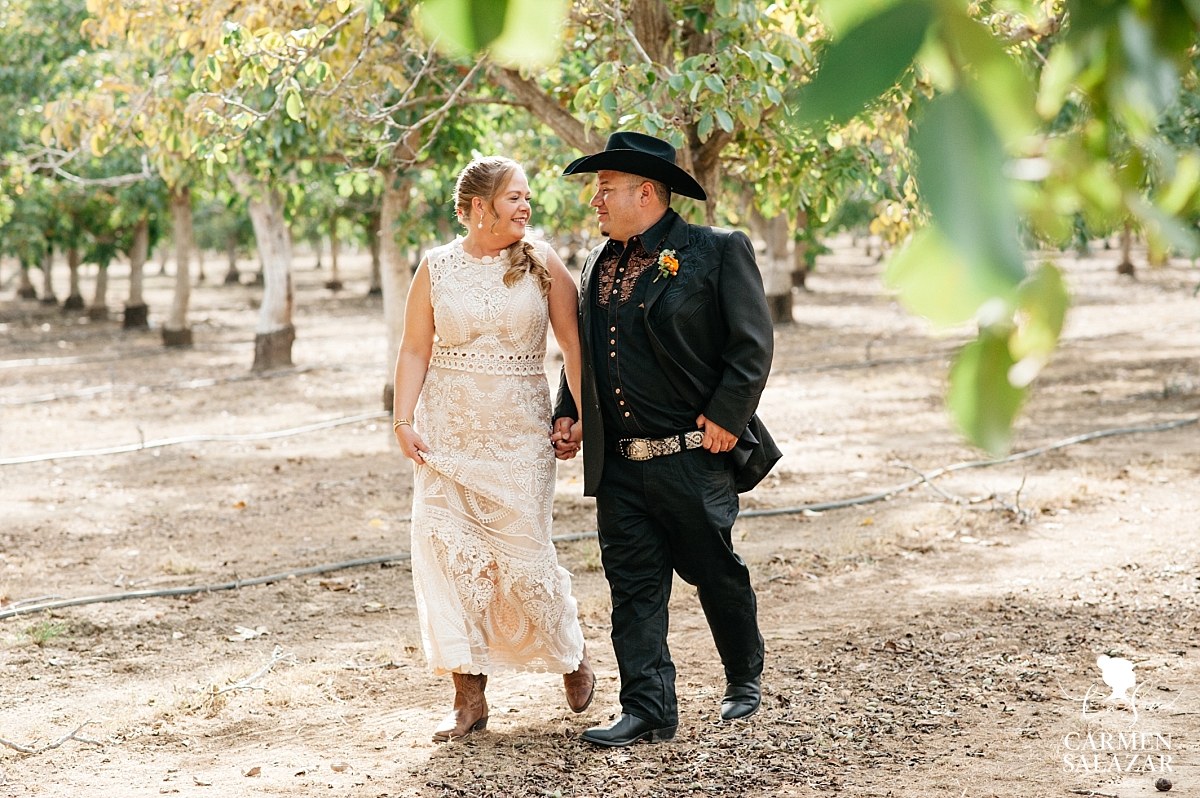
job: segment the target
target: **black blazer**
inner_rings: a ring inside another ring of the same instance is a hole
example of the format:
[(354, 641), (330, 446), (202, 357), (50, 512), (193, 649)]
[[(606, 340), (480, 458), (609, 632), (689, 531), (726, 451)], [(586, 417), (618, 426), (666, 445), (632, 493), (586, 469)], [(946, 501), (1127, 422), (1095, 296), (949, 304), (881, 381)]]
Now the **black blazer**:
[[(676, 215), (660, 248), (674, 250), (681, 265), (676, 275), (651, 283), (644, 302), (646, 325), (660, 368), (679, 394), (687, 399), (696, 415), (701, 414), (740, 438), (731, 454), (739, 493), (755, 487), (782, 455), (755, 412), (769, 373), (773, 351), (773, 328), (752, 244), (743, 232), (693, 225)], [(585, 471), (584, 495), (594, 496), (602, 478), (606, 444), (592, 362), (591, 319), (596, 264), (603, 246), (590, 252), (581, 275), (580, 304), (580, 333), (582, 342), (583, 452)], [(581, 418), (562, 375), (555, 417)]]

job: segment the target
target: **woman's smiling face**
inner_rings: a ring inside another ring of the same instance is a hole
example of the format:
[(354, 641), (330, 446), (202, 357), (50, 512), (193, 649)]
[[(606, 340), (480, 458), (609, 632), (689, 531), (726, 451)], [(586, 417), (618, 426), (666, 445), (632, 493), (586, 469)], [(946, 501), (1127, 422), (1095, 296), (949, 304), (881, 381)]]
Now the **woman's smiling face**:
[(496, 215), (493, 217), (489, 208), (484, 218), (483, 230), (512, 243), (524, 237), (531, 215), (531, 192), (525, 175), (521, 169), (515, 169), (506, 186), (497, 194), (492, 203)]

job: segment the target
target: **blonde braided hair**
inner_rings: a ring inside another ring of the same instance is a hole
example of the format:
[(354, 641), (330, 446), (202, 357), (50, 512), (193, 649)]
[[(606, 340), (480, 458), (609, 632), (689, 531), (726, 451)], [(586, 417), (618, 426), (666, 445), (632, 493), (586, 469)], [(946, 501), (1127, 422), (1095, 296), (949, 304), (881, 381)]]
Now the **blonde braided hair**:
[[(462, 171), (457, 178), (454, 194), (455, 209), (460, 222), (468, 227), (472, 200), (476, 197), (480, 198), (496, 218), (492, 225), (493, 230), (499, 219), (494, 206), (495, 199), (507, 185), (513, 174), (522, 168), (517, 162), (503, 156), (488, 156), (474, 159)], [(511, 288), (526, 272), (535, 278), (543, 295), (548, 295), (552, 279), (543, 257), (529, 240), (524, 238), (509, 247), (509, 266), (503, 278), (505, 285)]]

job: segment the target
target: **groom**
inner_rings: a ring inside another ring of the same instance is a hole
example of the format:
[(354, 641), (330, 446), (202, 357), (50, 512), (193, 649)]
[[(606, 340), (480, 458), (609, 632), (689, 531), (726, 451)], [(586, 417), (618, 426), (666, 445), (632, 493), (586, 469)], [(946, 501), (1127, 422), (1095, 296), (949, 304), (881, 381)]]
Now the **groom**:
[(731, 529), (738, 512), (738, 492), (752, 489), (781, 455), (755, 414), (772, 359), (773, 329), (751, 242), (744, 233), (689, 224), (669, 207), (672, 192), (705, 201), (705, 190), (676, 163), (676, 152), (668, 142), (640, 133), (622, 132), (611, 135), (603, 152), (574, 161), (563, 174), (597, 173), (596, 190), (591, 202), (606, 243), (590, 252), (581, 276), (580, 331), (583, 344), (582, 408), (577, 408), (564, 382), (560, 387), (553, 439), (559, 459), (570, 459), (583, 444), (586, 495), (596, 496), (601, 557), (612, 594), (612, 638), (620, 672), (622, 715), (610, 726), (585, 730), (581, 738), (598, 745), (614, 747), (673, 739), (678, 723), (674, 665), (667, 647), (668, 605), (674, 572), (695, 586), (724, 667), (727, 685), (719, 714), (725, 721), (748, 717), (759, 708), (764, 652), (748, 568), (731, 546)]

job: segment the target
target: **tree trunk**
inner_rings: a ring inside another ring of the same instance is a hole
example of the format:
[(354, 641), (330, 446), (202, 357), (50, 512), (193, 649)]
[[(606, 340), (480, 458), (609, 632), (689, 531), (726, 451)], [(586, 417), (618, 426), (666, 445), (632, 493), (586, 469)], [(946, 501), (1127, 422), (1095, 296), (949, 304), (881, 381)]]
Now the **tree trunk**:
[(1117, 274), (1122, 275), (1135, 276), (1135, 267), (1131, 260), (1132, 234), (1131, 223), (1126, 221), (1123, 227), (1120, 245), (1122, 258), (1117, 268)]
[(396, 240), (396, 226), (399, 218), (407, 208), (409, 201), (408, 184), (393, 171), (389, 170), (384, 173), (384, 188), (380, 218), (380, 244), (382, 267), (381, 277), (384, 317), (388, 341), (387, 357), (385, 361), (386, 377), (383, 395), (384, 410), (391, 410), (394, 394), (394, 370), (404, 326), (404, 310), (412, 275), (409, 264)]
[(23, 259), (20, 264), (20, 269), (17, 296), (22, 299), (33, 300), (37, 299), (37, 292), (32, 283), (29, 276), (30, 267)]
[(148, 308), (143, 299), (144, 267), (148, 257), (149, 233), (149, 221), (145, 215), (138, 222), (134, 230), (132, 246), (130, 252), (130, 289), (123, 320), (123, 329), (148, 329)]
[(265, 287), (256, 330), (255, 355), (252, 371), (262, 372), (292, 365), (291, 349), (295, 334), (292, 318), (294, 300), (292, 276), (292, 252), (290, 235), (284, 216), (284, 197), (280, 190), (263, 185), (251, 186), (248, 204), (258, 249), (262, 261)]
[(331, 279), (324, 284), (326, 288), (333, 291), (340, 291), (344, 286), (340, 279), (339, 264), (339, 243), (337, 227), (337, 218), (331, 219), (331, 226), (329, 238), (330, 245), (331, 265)]
[(205, 282), (206, 278), (204, 270), (204, 253), (203, 248), (197, 247), (195, 251), (197, 262), (197, 277), (196, 284), (201, 285)]
[(171, 210), (176, 263), (175, 288), (171, 311), (163, 330), (164, 345), (170, 347), (184, 347), (192, 345), (192, 334), (187, 318), (190, 295), (190, 257), (194, 248), (193, 215), (190, 187), (185, 185), (174, 188), (171, 197)]
[(787, 213), (779, 213), (769, 219), (762, 216), (757, 207), (752, 207), (750, 217), (751, 227), (757, 240), (762, 242), (764, 247), (759, 267), (763, 277), (764, 287), (773, 322), (777, 325), (792, 324), (792, 264), (787, 252), (789, 236)]
[(67, 256), (69, 272), (69, 294), (62, 306), (63, 312), (83, 309), (85, 305), (80, 289), (80, 277), (81, 253), (77, 247), (68, 247)]
[(808, 251), (809, 243), (807, 237), (801, 239), (802, 231), (807, 231), (809, 223), (807, 211), (802, 208), (797, 210), (796, 219), (796, 238), (794, 242), (793, 257), (792, 286), (803, 290), (807, 290), (806, 280), (809, 273)]
[(240, 281), (240, 273), (237, 266), (237, 246), (238, 240), (236, 232), (228, 234), (226, 241), (226, 252), (228, 260), (228, 269), (223, 281), (224, 285), (238, 284)]
[(52, 276), (53, 270), (53, 246), (50, 242), (46, 242), (46, 247), (41, 266), (43, 274), (43, 290), (41, 302), (48, 305), (57, 305), (57, 298), (53, 286)]
[(158, 276), (165, 276), (167, 273), (167, 265), (169, 257), (170, 247), (166, 241), (160, 241), (158, 246), (159, 262), (159, 267)]
[(258, 269), (251, 284), (255, 286), (260, 286), (264, 285), (264, 270), (265, 270), (262, 253), (256, 245), (255, 253), (258, 263)]
[(373, 211), (370, 215), (367, 229), (371, 259), (371, 272), (368, 296), (382, 295), (381, 250), (380, 211)]
[(107, 299), (108, 277), (108, 262), (103, 262), (98, 264), (97, 276), (94, 291), (93, 301), (87, 312), (89, 319), (96, 321), (106, 320), (108, 316)]

